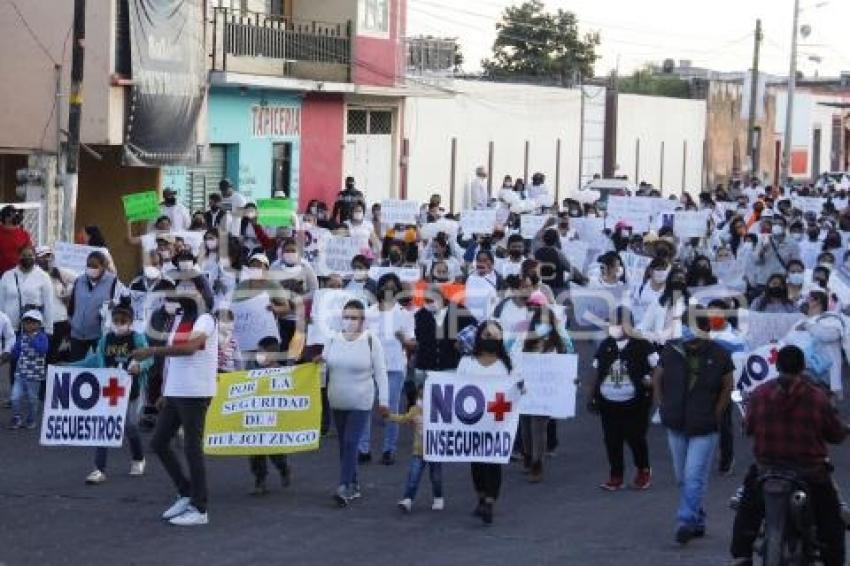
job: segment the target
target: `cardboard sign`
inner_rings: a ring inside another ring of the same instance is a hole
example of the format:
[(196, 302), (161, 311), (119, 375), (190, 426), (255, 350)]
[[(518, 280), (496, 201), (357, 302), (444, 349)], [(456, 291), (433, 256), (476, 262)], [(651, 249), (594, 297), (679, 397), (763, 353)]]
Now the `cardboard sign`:
[(577, 387), (575, 383), (578, 369), (578, 355), (550, 353), (551, 354), (523, 353), (519, 359), (519, 367), (526, 393), (520, 399), (520, 413), (524, 415), (536, 415), (562, 419), (576, 417), (576, 399)]
[(461, 212), (460, 226), (463, 234), (468, 236), (474, 234), (492, 234), (496, 224), (496, 218), (497, 210), (465, 210)]
[(312, 363), (293, 367), (261, 369), (219, 375), (216, 395), (212, 400), (206, 416), (204, 432), (204, 453), (212, 455), (258, 455), (283, 454), (317, 450), (319, 446), (321, 417), (320, 366)]
[(352, 273), (351, 263), (352, 259), (357, 255), (362, 253), (368, 246), (368, 242), (362, 238), (351, 236), (330, 236), (326, 241), (323, 251), (324, 265), (324, 270), (328, 273), (334, 273), (345, 275)]
[(674, 216), (674, 223), (673, 228), (676, 235), (681, 238), (701, 238), (706, 236), (708, 232), (708, 223), (709, 211), (677, 211)]
[(126, 219), (131, 222), (136, 221), (156, 220), (160, 215), (159, 197), (156, 191), (152, 190), (122, 196), (122, 200)]
[(126, 427), (126, 416), (132, 382), (132, 377), (120, 369), (99, 369), (77, 368), (49, 365), (47, 373), (45, 403), (39, 444), (47, 446), (79, 446), (120, 447), (123, 441)]
[(652, 212), (653, 214), (653, 204), (649, 198), (641, 197), (610, 196), (607, 203), (605, 226), (613, 230), (616, 224), (621, 221), (624, 221), (630, 225), (635, 233), (650, 231)]
[(292, 200), (283, 198), (257, 199), (258, 221), (262, 226), (275, 227), (290, 227), (295, 223), (296, 209), (296, 205)]
[(234, 336), (240, 349), (244, 351), (252, 351), (257, 350), (259, 341), (268, 336), (280, 338), (277, 320), (272, 312), (267, 309), (270, 304), (270, 296), (266, 293), (262, 293), (254, 297), (243, 301), (233, 302), (230, 308), (234, 316)]
[(383, 225), (393, 226), (397, 224), (409, 225), (410, 224), (416, 224), (420, 210), (420, 206), (418, 202), (409, 200), (388, 199), (381, 201), (381, 221)]
[(610, 246), (611, 242), (609, 237), (604, 233), (605, 225), (605, 219), (601, 218), (585, 217), (580, 218), (570, 218), (570, 225), (576, 230), (579, 240), (587, 244), (589, 249), (605, 250)]
[(429, 372), (424, 388), (423, 399), (423, 451), (425, 460), (433, 462), (461, 462), (508, 463), (518, 429), (520, 393), (516, 378), (507, 375), (479, 376), (467, 376), (453, 373)]
[(782, 340), (794, 326), (804, 318), (803, 313), (767, 313), (742, 309), (738, 310), (738, 326), (745, 337), (750, 348), (755, 349)]
[(89, 246), (64, 242), (56, 242), (53, 249), (56, 268), (64, 269), (77, 274), (85, 272), (88, 256), (93, 252), (98, 251), (105, 254), (107, 258), (111, 257), (107, 248)]

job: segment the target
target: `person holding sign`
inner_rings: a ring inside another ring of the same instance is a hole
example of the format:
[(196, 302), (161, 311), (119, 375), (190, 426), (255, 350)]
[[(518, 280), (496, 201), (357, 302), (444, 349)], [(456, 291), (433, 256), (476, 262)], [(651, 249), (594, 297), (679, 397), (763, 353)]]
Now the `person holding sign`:
[[(491, 320), (480, 323), (476, 331), (472, 355), (466, 356), (460, 361), (457, 370), (458, 375), (478, 377), (482, 378), (511, 376), (513, 365), (504, 345), (502, 327), (496, 322)], [(472, 462), (471, 467), (472, 481), (478, 497), (478, 504), (474, 511), (474, 515), (481, 518), (485, 524), (491, 524), (493, 520), (495, 503), (500, 494), (502, 479), (502, 464)]]
[(377, 393), (378, 412), (383, 417), (389, 414), (388, 404), (389, 398), (387, 372), (382, 342), (365, 327), (366, 311), (362, 301), (352, 300), (345, 304), (342, 315), (343, 331), (339, 334), (331, 337), (324, 346), (322, 358), (327, 366), (328, 399), (338, 433), (340, 466), (339, 485), (333, 498), (341, 508), (362, 496), (357, 474), (358, 456), (358, 446), (367, 422), (370, 418)]
[[(144, 474), (145, 461), (139, 425), (142, 397), (141, 393), (146, 374), (152, 365), (151, 358), (138, 363), (132, 359), (133, 352), (139, 349), (149, 347), (144, 334), (132, 330), (133, 311), (129, 297), (123, 297), (119, 303), (113, 307), (111, 313), (112, 329), (101, 338), (96, 348), (83, 359), (68, 365), (72, 367), (87, 368), (119, 368), (124, 370), (133, 378), (125, 423), (125, 434), (128, 440), (132, 459), (129, 475), (140, 476)], [(95, 451), (95, 469), (85, 479), (86, 484), (97, 485), (106, 481), (107, 447), (98, 447)]]
[(600, 414), (604, 440), (610, 468), (609, 480), (599, 486), (606, 491), (618, 491), (624, 486), (624, 443), (629, 445), (637, 472), (631, 486), (637, 490), (647, 490), (651, 484), (651, 472), (647, 439), (650, 408), (652, 404), (651, 374), (658, 361), (658, 355), (651, 343), (634, 334), (632, 315), (626, 307), (619, 307), (613, 323), (608, 329), (608, 337), (603, 340), (597, 350), (593, 363), (596, 370), (596, 378), (593, 383), (589, 411)]
[[(131, 356), (140, 363), (152, 357), (165, 357), (163, 400), (150, 447), (158, 456), (179, 494), (178, 500), (161, 515), (173, 525), (184, 526), (204, 525), (208, 523), (206, 470), (203, 453), (203, 432), (206, 414), (211, 398), (215, 395), (218, 351), (218, 334), (213, 317), (201, 311), (202, 300), (198, 293), (184, 293), (168, 296), (165, 305), (166, 311), (174, 312), (175, 318), (167, 345), (136, 349)], [(190, 473), (188, 479), (171, 446), (171, 441), (181, 427), (184, 433), (183, 440), (184, 453)]]

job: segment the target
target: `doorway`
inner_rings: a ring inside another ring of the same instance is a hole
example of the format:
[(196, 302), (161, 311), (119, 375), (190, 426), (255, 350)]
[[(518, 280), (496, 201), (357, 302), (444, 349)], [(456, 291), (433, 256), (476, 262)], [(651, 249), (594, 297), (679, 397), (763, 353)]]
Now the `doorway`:
[(272, 148), (272, 194), (283, 192), (288, 199), (290, 196), (292, 165), (292, 143), (273, 143)]

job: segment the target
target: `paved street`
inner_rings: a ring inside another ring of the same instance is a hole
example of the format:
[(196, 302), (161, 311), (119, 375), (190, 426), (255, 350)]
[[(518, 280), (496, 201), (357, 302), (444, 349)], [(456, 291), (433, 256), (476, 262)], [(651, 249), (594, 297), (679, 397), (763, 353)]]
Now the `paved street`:
[[(725, 564), (733, 513), (725, 506), (750, 458), (744, 444), (739, 441), (737, 474), (729, 478), (712, 477), (708, 503), (708, 535), (683, 549), (673, 543), (673, 518), (677, 498), (662, 428), (651, 427), (651, 452), (655, 477), (651, 491), (640, 493), (626, 491), (610, 494), (597, 489), (607, 472), (598, 418), (585, 412), (582, 400), (578, 419), (561, 423), (559, 453), (548, 461), (544, 484), (529, 485), (515, 463), (507, 468), (494, 526), (486, 527), (470, 515), (475, 503), (467, 464), (446, 466), (445, 486), (447, 507), (443, 513), (431, 512), (428, 482), (424, 481), (414, 513), (403, 517), (396, 507), (405, 480), (410, 431), (404, 430), (398, 464), (392, 467), (373, 464), (360, 468), (365, 497), (348, 509), (338, 510), (330, 499), (337, 475), (336, 438), (327, 438), (319, 452), (292, 457), (295, 473), (293, 485), (283, 492), (274, 481), (272, 494), (260, 499), (248, 495), (252, 480), (245, 458), (209, 458), (211, 525), (187, 530), (164, 525), (157, 517), (170, 504), (173, 493), (158, 461), (149, 454), (146, 478), (128, 478), (129, 456), (125, 450), (111, 452), (109, 482), (89, 488), (82, 481), (92, 467), (90, 449), (40, 449), (35, 431), (19, 432), (0, 430), (0, 562), (8, 566), (70, 564), (176, 564), (241, 565), (252, 563), (331, 564), (397, 563), (430, 565), (479, 564), (710, 565)], [(844, 447), (836, 452), (840, 484), (850, 485), (846, 471), (850, 460)], [(0, 410), (4, 423), (9, 413)]]

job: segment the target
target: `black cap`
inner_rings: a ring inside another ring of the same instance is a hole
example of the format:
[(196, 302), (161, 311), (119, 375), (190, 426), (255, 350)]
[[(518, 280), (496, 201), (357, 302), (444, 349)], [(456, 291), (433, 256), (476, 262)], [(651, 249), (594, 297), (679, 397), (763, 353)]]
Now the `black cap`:
[(233, 186), (230, 180), (226, 178), (225, 178), (220, 181), (219, 186), (219, 190), (225, 190), (233, 187)]

